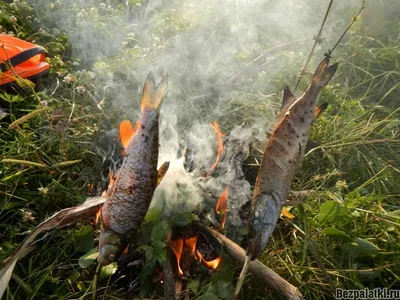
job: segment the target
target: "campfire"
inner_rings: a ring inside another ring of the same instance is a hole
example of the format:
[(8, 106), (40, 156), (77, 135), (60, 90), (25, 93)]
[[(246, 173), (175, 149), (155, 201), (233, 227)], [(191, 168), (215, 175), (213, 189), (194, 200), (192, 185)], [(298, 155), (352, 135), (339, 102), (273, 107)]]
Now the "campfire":
[(183, 237), (188, 234), (192, 235), (194, 231), (191, 228), (182, 230), (181, 228), (177, 228), (175, 231), (179, 237), (169, 238), (169, 245), (176, 258), (177, 272), (179, 276), (188, 278), (195, 277), (194, 271), (198, 268), (200, 263), (210, 270), (216, 270), (220, 264), (222, 259), (217, 255), (215, 250), (209, 242), (208, 244), (204, 237), (200, 236), (200, 238), (196, 235), (187, 237)]
[[(212, 136), (209, 128), (203, 124), (203, 130), (198, 132), (197, 149), (189, 142), (180, 147), (166, 159), (158, 162), (165, 162), (158, 170), (157, 188), (152, 200), (153, 205), (142, 210), (142, 216), (148, 215), (144, 221), (140, 220), (141, 229), (140, 233), (141, 239), (139, 243), (134, 235), (138, 227), (128, 230), (130, 237), (121, 236), (119, 231), (111, 231), (105, 227), (105, 212), (117, 219), (126, 215), (116, 214), (123, 210), (108, 210), (107, 202), (102, 211), (102, 233), (105, 240), (112, 232), (112, 239), (99, 244), (99, 248), (104, 247), (106, 253), (104, 266), (114, 263), (118, 264), (117, 278), (128, 282), (128, 294), (139, 292), (138, 279), (143, 273), (150, 278), (154, 275), (153, 283), (163, 283), (165, 299), (179, 299), (182, 287), (187, 286), (185, 298), (190, 300), (189, 281), (198, 278), (204, 279), (224, 268), (225, 257), (229, 257), (245, 266), (239, 281), (241, 286), (247, 270), (260, 279), (268, 286), (290, 299), (302, 299), (297, 289), (257, 260), (238, 245), (248, 232), (249, 222), (253, 228), (255, 218), (270, 216), (264, 210), (264, 195), (273, 195), (269, 188), (282, 191), (281, 200), (267, 203), (274, 205), (275, 226), (284, 205), (288, 205), (288, 191), (297, 166), (292, 162), (306, 145), (306, 139), (302, 138), (298, 143), (300, 150), (295, 152), (294, 158), (288, 159), (287, 175), (278, 185), (286, 179), (284, 188), (269, 187), (279, 172), (269, 172), (272, 167), (283, 170), (285, 156), (294, 154), (282, 146), (282, 140), (286, 141), (286, 145), (293, 145), (291, 140), (300, 138), (296, 133), (293, 122), (305, 122), (303, 117), (294, 117), (296, 112), (282, 114), (283, 121), (277, 120), (278, 124), (266, 147), (260, 169), (264, 165), (264, 174), (257, 176), (257, 182), (250, 182), (244, 174), (243, 166), (255, 137), (254, 132), (246, 124), (236, 127), (227, 134), (222, 133), (220, 126), (216, 121), (211, 124)], [(123, 172), (119, 171), (116, 177), (110, 174), (110, 184), (107, 192), (93, 201), (58, 213), (38, 226), (26, 240), (18, 251), (24, 250), (40, 232), (52, 228), (66, 225), (75, 220), (76, 216), (85, 217), (96, 215), (95, 224), (98, 220), (100, 208), (105, 202), (110, 200)], [(317, 69), (316, 74), (327, 71), (329, 76), (314, 75), (314, 80), (329, 79), (334, 75), (337, 65), (328, 66), (329, 60), (325, 59)], [(254, 210), (254, 197), (251, 201), (250, 185), (255, 185), (254, 191), (259, 192), (263, 188), (261, 199), (256, 204), (259, 210)], [(286, 91), (283, 102), (303, 100)], [(308, 108), (305, 114), (312, 125), (313, 111)], [(259, 254), (265, 249), (265, 245), (260, 246), (256, 245), (254, 252)], [(14, 263), (23, 255), (17, 252), (10, 262)], [(106, 250), (118, 248), (118, 256), (112, 252), (109, 256)], [(129, 201), (124, 202), (128, 212), (132, 208)], [(271, 225), (264, 218), (257, 223)], [(204, 139), (204, 127), (208, 130), (208, 137)], [(248, 236), (250, 245), (257, 240)], [(265, 233), (264, 227), (256, 233)], [(306, 102), (314, 108), (313, 101)], [(270, 163), (267, 169), (264, 162)], [(121, 189), (122, 193), (127, 193), (125, 189)], [(253, 218), (249, 218), (251, 209)], [(313, 98), (317, 95), (310, 92)], [(136, 178), (136, 172), (131, 177)], [(284, 118), (293, 118), (288, 121)]]

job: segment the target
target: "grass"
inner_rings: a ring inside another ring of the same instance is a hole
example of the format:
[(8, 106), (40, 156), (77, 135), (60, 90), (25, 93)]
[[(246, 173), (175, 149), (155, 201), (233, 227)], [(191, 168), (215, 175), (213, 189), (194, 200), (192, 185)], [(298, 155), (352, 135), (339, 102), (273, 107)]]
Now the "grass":
[[(171, 74), (170, 106), (165, 108), (171, 115), (179, 109), (176, 122), (182, 136), (196, 123), (205, 124), (217, 119), (226, 133), (242, 122), (254, 124), (261, 138), (279, 109), (283, 87), (287, 84), (294, 86), (296, 74), (304, 62), (311, 41), (272, 49), (293, 39), (283, 26), (278, 39), (270, 26), (259, 35), (257, 42), (240, 35), (243, 46), (235, 52), (230, 50), (237, 41), (228, 39), (229, 23), (218, 17), (218, 6), (210, 0), (210, 7), (195, 15), (190, 2), (180, 6), (167, 4), (155, 8), (146, 14), (146, 2), (129, 1), (129, 12), (119, 1), (110, 1), (104, 6), (93, 0), (82, 3), (40, 1), (29, 3), (17, 1), (0, 4), (2, 30), (45, 46), (52, 67), (49, 75), (38, 82), (35, 90), (17, 85), (0, 92), (0, 106), (7, 109), (7, 115), (0, 120), (0, 260), (10, 256), (28, 232), (54, 211), (80, 203), (89, 195), (99, 194), (105, 189), (109, 170), (118, 168), (119, 149), (116, 143), (116, 124), (125, 118), (138, 117), (138, 98), (144, 76), (152, 68), (158, 72), (162, 65)], [(395, 1), (376, 5), (376, 27), (361, 19), (336, 51), (334, 58), (341, 64), (335, 80), (321, 93), (320, 102), (329, 102), (329, 108), (314, 125), (311, 138), (321, 145), (308, 153), (293, 183), (293, 190), (312, 189), (316, 190), (304, 205), (292, 208), (295, 220), (282, 219), (261, 260), (300, 289), (307, 299), (334, 298), (334, 288), (372, 288), (377, 287), (400, 288), (400, 241), (399, 234), (400, 158), (399, 65), (398, 24), (395, 20), (399, 8)], [(83, 222), (44, 237), (33, 252), (18, 263), (4, 299), (52, 299), (91, 298), (95, 265), (82, 269), (78, 259), (92, 248), (98, 232)], [(242, 299), (274, 299), (275, 295), (260, 286), (256, 280), (249, 278)], [(331, 20), (343, 20), (344, 8), (338, 7), (325, 25), (339, 32), (339, 25)], [(107, 287), (108, 298), (118, 297), (118, 290), (109, 286), (113, 283), (107, 278), (100, 281), (100, 288)], [(205, 297), (216, 293), (216, 282), (198, 290)], [(117, 41), (109, 48), (98, 46), (107, 39)], [(178, 52), (185, 63), (175, 64), (176, 49), (184, 49)], [(311, 9), (323, 14), (325, 8), (317, 6)], [(255, 147), (261, 149), (266, 142), (262, 138)], [(325, 49), (319, 49), (315, 57), (322, 57)], [(138, 19), (148, 21), (147, 25), (135, 23)], [(228, 5), (222, 15), (230, 17)], [(322, 46), (327, 48), (333, 36)], [(262, 53), (256, 64), (250, 63)], [(119, 26), (118, 34), (111, 29)], [(71, 18), (64, 19), (66, 11)], [(305, 87), (305, 79), (300, 86)]]

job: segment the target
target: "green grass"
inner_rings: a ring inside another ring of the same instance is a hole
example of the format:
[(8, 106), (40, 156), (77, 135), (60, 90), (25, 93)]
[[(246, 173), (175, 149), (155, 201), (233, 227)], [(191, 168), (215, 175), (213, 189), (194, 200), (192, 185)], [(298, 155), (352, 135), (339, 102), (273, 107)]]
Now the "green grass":
[[(48, 49), (48, 59), (52, 66), (50, 74), (38, 82), (36, 91), (18, 86), (0, 93), (0, 106), (8, 109), (8, 115), (0, 120), (0, 261), (11, 255), (27, 233), (47, 217), (60, 209), (81, 203), (88, 195), (99, 194), (106, 188), (108, 170), (116, 167), (113, 162), (119, 156), (114, 129), (121, 120), (138, 118), (138, 100), (143, 78), (151, 68), (158, 73), (163, 65), (171, 75), (170, 97), (174, 101), (169, 111), (181, 111), (177, 118), (178, 129), (182, 134), (199, 121), (202, 125), (217, 119), (226, 133), (242, 122), (256, 123), (261, 137), (279, 109), (283, 87), (288, 84), (293, 87), (312, 41), (272, 50), (276, 44), (293, 40), (283, 27), (278, 40), (273, 29), (268, 27), (251, 46), (246, 44), (239, 52), (223, 52), (235, 42), (227, 38), (230, 27), (220, 19), (212, 5), (194, 16), (191, 6), (168, 5), (156, 7), (145, 15), (146, 2), (129, 1), (129, 13), (119, 1), (108, 1), (105, 9), (94, 0), (72, 5), (63, 2), (37, 1), (31, 6), (23, 2), (0, 4), (0, 23), (2, 29), (24, 39), (32, 40)], [(376, 3), (376, 27), (361, 18), (334, 55), (340, 66), (334, 81), (322, 92), (319, 101), (329, 103), (329, 108), (314, 125), (311, 139), (318, 141), (320, 146), (306, 154), (304, 162), (293, 183), (294, 190), (311, 189), (316, 190), (303, 205), (290, 210), (297, 218), (280, 220), (266, 251), (261, 258), (264, 263), (300, 289), (307, 299), (333, 298), (335, 287), (353, 289), (367, 287), (400, 288), (400, 239), (399, 235), (400, 159), (400, 112), (398, 107), (400, 74), (399, 70), (400, 50), (398, 39), (400, 28), (395, 18), (398, 5), (393, 1), (386, 5)], [(53, 233), (42, 239), (34, 251), (17, 264), (4, 299), (52, 299), (91, 298), (96, 265), (81, 269), (78, 259), (92, 247), (99, 231), (92, 230), (85, 221)], [(275, 295), (260, 287), (257, 280), (249, 278), (242, 299), (274, 299)], [(85, 32), (96, 37), (95, 41), (117, 40), (111, 48), (95, 47), (89, 52), (90, 39), (80, 44)], [(118, 299), (118, 291), (108, 277), (99, 281), (100, 293), (107, 289), (108, 299)], [(184, 48), (182, 60), (193, 65), (170, 65), (176, 51), (175, 46)], [(205, 72), (199, 65), (213, 60), (222, 50), (223, 65), (213, 64)], [(194, 33), (203, 39), (193, 41), (193, 48), (179, 44), (179, 37), (188, 38)], [(205, 297), (216, 293), (217, 285), (212, 282), (198, 292)], [(139, 30), (134, 21), (145, 16), (152, 25)], [(348, 23), (342, 18), (343, 9), (333, 11), (332, 19)], [(329, 26), (339, 35), (342, 27), (332, 21)], [(321, 57), (330, 43), (326, 43), (315, 55)], [(71, 18), (61, 23), (66, 11)], [(254, 64), (250, 63), (261, 54), (265, 55)], [(262, 150), (265, 140), (254, 146)], [(17, 16), (17, 22), (11, 22), (10, 15)], [(111, 29), (120, 25), (118, 35)], [(159, 286), (152, 295), (161, 295)], [(325, 8), (314, 7), (322, 15)], [(335, 213), (327, 213), (328, 208), (334, 209)], [(266, 0), (263, 10), (270, 5)]]

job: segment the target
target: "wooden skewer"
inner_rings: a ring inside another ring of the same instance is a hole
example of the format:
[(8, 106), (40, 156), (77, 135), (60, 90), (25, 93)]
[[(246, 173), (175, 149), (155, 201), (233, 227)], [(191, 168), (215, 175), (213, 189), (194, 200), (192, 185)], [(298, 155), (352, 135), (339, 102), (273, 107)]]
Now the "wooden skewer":
[[(296, 300), (305, 299), (297, 288), (288, 282), (274, 271), (263, 264), (258, 260), (248, 261), (248, 271), (256, 277), (264, 282), (266, 286), (274, 290), (280, 294), (286, 299), (291, 300)], [(217, 231), (198, 223), (195, 226), (212, 240), (222, 246), (226, 254), (239, 263), (243, 265), (246, 260), (246, 251), (234, 242)]]

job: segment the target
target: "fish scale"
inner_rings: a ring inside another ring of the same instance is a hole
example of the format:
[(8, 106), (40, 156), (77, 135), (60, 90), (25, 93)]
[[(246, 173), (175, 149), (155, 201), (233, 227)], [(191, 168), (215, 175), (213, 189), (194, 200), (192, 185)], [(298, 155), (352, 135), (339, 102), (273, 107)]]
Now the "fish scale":
[(290, 191), (292, 181), (302, 161), (310, 133), (313, 120), (320, 115), (325, 106), (320, 108), (315, 106), (317, 97), (322, 88), (326, 86), (334, 75), (337, 69), (337, 64), (330, 65), (328, 56), (318, 66), (308, 86), (301, 96), (297, 98), (290, 91), (287, 86), (284, 90), (284, 95), (280, 115), (276, 122), (272, 133), (265, 149), (253, 192), (252, 203), (252, 210), (249, 225), (249, 244), (247, 250), (247, 256), (235, 290), (234, 297), (238, 297), (250, 261), (259, 257), (266, 247), (267, 243), (275, 228)]
[(140, 123), (136, 123), (134, 130), (128, 121), (123, 121), (120, 126), (121, 141), (124, 145), (124, 159), (116, 178), (110, 185), (107, 194), (107, 199), (102, 209), (102, 227), (99, 240), (99, 261), (101, 265), (106, 265), (116, 260), (129, 243), (143, 221), (151, 202), (158, 180), (158, 173), (157, 169), (159, 148), (159, 115), (162, 101), (167, 92), (167, 76), (163, 77), (161, 82), (156, 86), (151, 72), (146, 80), (143, 90), (141, 105), (142, 118)]

